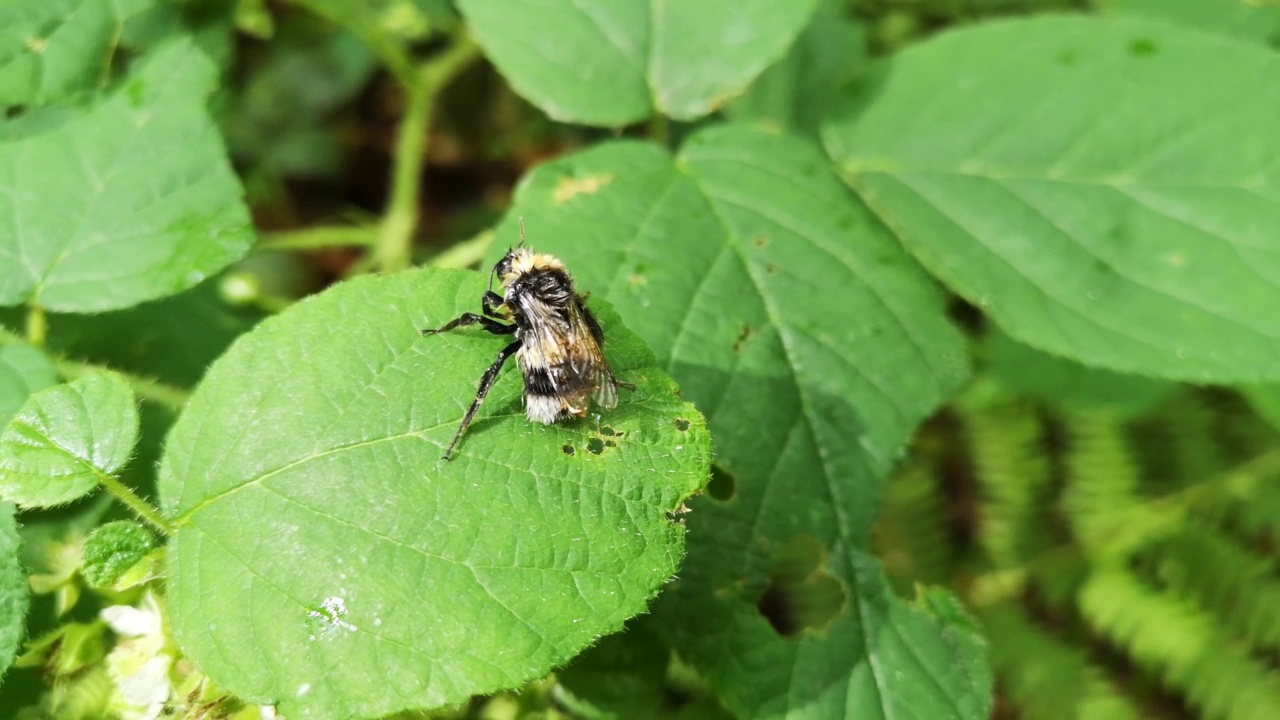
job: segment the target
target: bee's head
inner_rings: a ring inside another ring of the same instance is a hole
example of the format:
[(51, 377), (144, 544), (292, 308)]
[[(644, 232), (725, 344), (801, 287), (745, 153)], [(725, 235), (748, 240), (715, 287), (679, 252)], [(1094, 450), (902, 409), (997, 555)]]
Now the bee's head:
[(521, 262), (522, 259), (533, 254), (525, 246), (525, 237), (523, 221), (523, 217), (518, 218), (520, 239), (519, 245), (515, 249), (509, 248), (502, 258), (496, 263), (491, 272), (489, 280), (489, 290), (492, 291), (493, 280), (496, 275), (503, 286), (507, 286), (522, 272), (527, 271), (527, 262)]
[(492, 269), (490, 279), (490, 289), (492, 289), (493, 280), (496, 275), (499, 283), (505, 286), (510, 284), (513, 280), (521, 274), (528, 271), (530, 265), (529, 258), (533, 255), (533, 251), (522, 246), (508, 250)]

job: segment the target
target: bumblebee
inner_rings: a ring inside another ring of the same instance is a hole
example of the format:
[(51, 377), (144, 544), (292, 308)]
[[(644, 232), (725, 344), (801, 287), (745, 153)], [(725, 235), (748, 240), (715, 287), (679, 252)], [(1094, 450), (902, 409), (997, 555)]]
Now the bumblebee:
[[(509, 357), (516, 355), (523, 381), (523, 401), (527, 418), (548, 425), (567, 418), (585, 416), (592, 400), (607, 410), (616, 407), (619, 387), (635, 390), (635, 385), (617, 380), (603, 355), (603, 333), (596, 319), (584, 303), (584, 296), (576, 293), (572, 278), (561, 261), (553, 256), (536, 252), (525, 246), (524, 229), (521, 221), (519, 246), (509, 250), (490, 272), (488, 288), (482, 298), (482, 314), (467, 313), (437, 328), (422, 331), (425, 336), (477, 324), (492, 334), (516, 336), (514, 341), (502, 349), (480, 379), (477, 392), (443, 458), (448, 460)], [(495, 276), (506, 293), (502, 296), (492, 291)]]

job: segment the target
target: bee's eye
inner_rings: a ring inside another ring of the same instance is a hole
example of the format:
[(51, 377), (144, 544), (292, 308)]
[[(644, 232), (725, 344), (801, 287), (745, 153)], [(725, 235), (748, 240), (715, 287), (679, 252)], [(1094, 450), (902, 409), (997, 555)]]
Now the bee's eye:
[(513, 264), (510, 250), (494, 267), (494, 271), (500, 278), (511, 272)]

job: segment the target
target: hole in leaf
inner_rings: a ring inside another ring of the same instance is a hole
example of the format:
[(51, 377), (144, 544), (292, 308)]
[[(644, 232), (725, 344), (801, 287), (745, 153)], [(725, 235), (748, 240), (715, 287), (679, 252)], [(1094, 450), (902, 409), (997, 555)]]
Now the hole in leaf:
[(685, 419), (676, 419), (674, 422), (676, 429), (681, 432), (684, 432), (688, 430), (690, 426), (690, 422)]
[(781, 636), (793, 637), (806, 630), (821, 632), (840, 614), (847, 602), (847, 593), (840, 581), (824, 569), (825, 553), (821, 545), (811, 536), (797, 536), (783, 546), (775, 558), (769, 582), (757, 603), (757, 609)]
[(603, 444), (607, 447), (616, 447), (616, 442), (612, 440), (605, 440)]
[(588, 440), (586, 449), (591, 453), (597, 455), (601, 454), (604, 449), (604, 442), (599, 438), (592, 438)]
[(739, 333), (731, 349), (735, 354), (740, 353), (743, 347), (754, 335), (754, 329), (748, 324), (743, 323)]
[(562, 445), (562, 450), (565, 455), (572, 456), (576, 453), (575, 447), (569, 444)]
[(984, 317), (982, 311), (975, 305), (969, 303), (957, 297), (953, 297), (947, 305), (947, 314), (949, 318), (963, 329), (974, 334), (981, 332), (984, 326)]
[(608, 426), (603, 426), (605, 427), (601, 427), (599, 431), (601, 435), (608, 436), (614, 436), (618, 434), (614, 429)]
[(14, 105), (4, 109), (4, 119), (14, 119), (23, 115), (27, 112), (27, 108), (22, 105)]
[(708, 494), (714, 499), (720, 501), (729, 501), (736, 495), (737, 480), (733, 475), (717, 465), (712, 465), (711, 474), (707, 487)]
[(1152, 40), (1145, 38), (1140, 38), (1133, 41), (1130, 46), (1130, 53), (1137, 57), (1146, 57), (1156, 54), (1158, 49), (1156, 45)]

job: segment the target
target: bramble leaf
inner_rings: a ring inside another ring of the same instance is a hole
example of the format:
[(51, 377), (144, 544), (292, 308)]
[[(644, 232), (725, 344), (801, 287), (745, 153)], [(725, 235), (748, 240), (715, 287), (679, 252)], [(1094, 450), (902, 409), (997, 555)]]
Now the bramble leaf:
[(515, 366), (506, 367), (451, 461), (440, 460), (486, 368), (510, 340), (473, 328), (424, 337), (421, 331), (478, 308), (486, 278), (475, 272), (428, 270), (349, 281), (296, 305), (242, 336), (210, 370), (172, 431), (159, 472), (162, 503), (178, 529), (170, 542), (169, 591), (175, 638), (216, 684), (252, 701), (277, 703), (288, 718), (373, 717), (408, 708), (437, 706), (540, 677), (645, 607), (682, 558), (684, 528), (668, 516), (707, 479), (710, 442), (703, 420), (654, 362), (653, 356), (608, 307), (597, 307), (613, 369), (638, 389), (622, 390), (619, 407), (579, 421), (544, 427), (526, 420), (520, 405), (521, 379)]
[(1260, 47), (1158, 23), (1062, 16), (989, 23), (947, 33), (898, 54), (826, 121), (823, 141), (845, 178), (930, 270), (959, 294), (984, 309), (1011, 337), (1051, 353), (1117, 371), (1204, 382), (1280, 379), (1280, 316), (1274, 309), (1280, 286), (1280, 171), (1280, 135), (1273, 131), (1280, 112), (1280, 55)]
[(85, 540), (83, 548), (83, 575), (90, 585), (99, 588), (111, 588), (132, 568), (144, 559), (156, 547), (156, 538), (149, 529), (134, 521), (114, 521), (96, 527)]
[(67, 384), (56, 385), (31, 395), (0, 435), (0, 498), (28, 508), (48, 507), (67, 503), (89, 493), (97, 487), (102, 476), (115, 474), (127, 463), (138, 436), (139, 416), (133, 391), (118, 373), (103, 371), (90, 373)]
[(121, 308), (184, 290), (244, 254), (253, 238), (239, 183), (229, 165), (218, 132), (203, 106), (214, 79), (214, 67), (192, 43), (181, 39), (149, 53), (135, 74), (124, 81), (118, 90), (87, 111), (37, 111), (0, 125), (0, 216), (11, 220), (0, 225), (0, 306), (31, 301), (53, 311), (94, 312)]
[(683, 658), (704, 674), (732, 713), (741, 718), (924, 717), (986, 718), (991, 686), (978, 639), (967, 629), (895, 598), (867, 547), (884, 478), (916, 425), (959, 385), (967, 370), (961, 336), (944, 318), (942, 296), (916, 264), (838, 180), (812, 146), (792, 138), (728, 126), (695, 133), (674, 158), (648, 142), (612, 142), (544, 164), (523, 181), (499, 239), (514, 239), (522, 216), (531, 247), (563, 258), (584, 288), (606, 296), (679, 381), (683, 392), (705, 412), (716, 444), (716, 470), (709, 496), (691, 502), (689, 553), (678, 580), (654, 605), (655, 624)]
[(11, 0), (0, 4), (0, 107), (42, 105), (96, 89), (105, 82), (119, 35), (126, 19), (150, 5), (150, 0)]
[[(717, 110), (785, 52), (813, 12), (816, 0), (700, 0), (696, 2), (666, 2), (662, 0), (617, 0), (606, 3), (580, 3), (567, 0), (459, 0), (459, 8), (485, 52), (517, 91), (556, 120), (615, 127), (643, 120), (658, 112), (680, 120), (692, 120)], [(555, 32), (539, 32), (539, 28), (555, 28)]]

